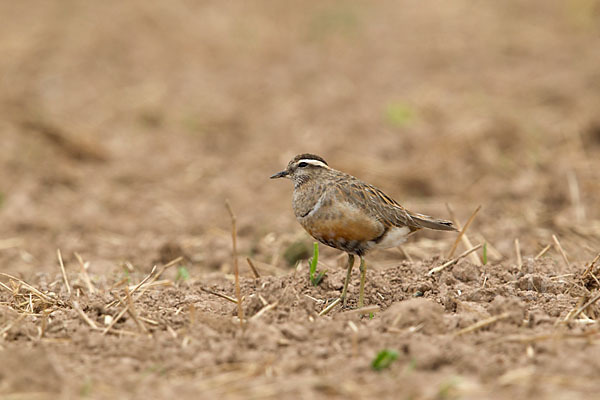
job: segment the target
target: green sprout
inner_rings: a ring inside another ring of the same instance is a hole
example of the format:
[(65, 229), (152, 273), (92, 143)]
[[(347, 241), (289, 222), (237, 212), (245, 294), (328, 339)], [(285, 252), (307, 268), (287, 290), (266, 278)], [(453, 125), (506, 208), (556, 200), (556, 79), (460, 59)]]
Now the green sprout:
[(319, 272), (315, 277), (319, 253), (318, 247), (318, 243), (314, 241), (314, 245), (313, 256), (309, 263), (309, 279), (313, 286), (318, 286), (322, 280), (327, 271), (327, 270)]
[(439, 385), (438, 393), (436, 397), (442, 399), (454, 398), (456, 394), (456, 389), (460, 382), (459, 377), (452, 377), (447, 379)]
[(372, 369), (377, 370), (375, 371), (380, 371), (389, 367), (398, 357), (398, 353), (394, 350), (384, 349), (379, 352), (373, 360), (371, 364)]
[(131, 280), (130, 271), (126, 265), (125, 264), (122, 266), (123, 274), (123, 279), (126, 279), (128, 283), (131, 283)]
[(178, 266), (177, 270), (176, 279), (178, 281), (184, 281), (189, 280), (190, 276), (189, 272), (185, 266)]
[(486, 265), (487, 263), (487, 242), (484, 242), (483, 247), (483, 257), (482, 255), (483, 261), (483, 265)]
[(385, 118), (388, 123), (394, 127), (401, 128), (406, 126), (413, 122), (415, 116), (414, 109), (409, 105), (405, 103), (396, 101), (387, 105), (385, 109)]
[(411, 373), (416, 369), (417, 363), (415, 359), (413, 358), (411, 358), (407, 365), (405, 367), (403, 373), (407, 375)]
[(84, 381), (81, 387), (80, 388), (80, 396), (83, 397), (88, 397), (91, 395), (93, 383), (91, 379), (89, 377), (84, 380)]

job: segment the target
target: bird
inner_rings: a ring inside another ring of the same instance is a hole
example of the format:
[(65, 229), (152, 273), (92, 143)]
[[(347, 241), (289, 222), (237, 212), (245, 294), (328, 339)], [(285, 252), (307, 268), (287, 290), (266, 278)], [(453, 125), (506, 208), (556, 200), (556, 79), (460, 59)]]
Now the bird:
[(348, 286), (354, 264), (354, 256), (360, 257), (360, 281), (358, 307), (364, 307), (364, 290), (367, 268), (364, 256), (373, 249), (395, 247), (406, 241), (409, 235), (423, 228), (445, 231), (457, 231), (452, 222), (409, 211), (379, 189), (347, 173), (331, 168), (323, 158), (314, 154), (305, 153), (296, 156), (290, 161), (285, 169), (270, 176), (271, 179), (284, 178), (292, 180), (294, 184), (292, 206), (296, 219), (305, 230), (320, 243), (348, 253), (348, 263), (346, 277), (340, 298), (346, 307)]

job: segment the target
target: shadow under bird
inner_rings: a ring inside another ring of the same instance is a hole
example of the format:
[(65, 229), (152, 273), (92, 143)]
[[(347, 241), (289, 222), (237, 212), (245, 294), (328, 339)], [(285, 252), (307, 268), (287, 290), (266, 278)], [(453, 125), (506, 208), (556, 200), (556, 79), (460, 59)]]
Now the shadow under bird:
[(451, 222), (408, 211), (394, 200), (375, 187), (362, 181), (351, 175), (331, 168), (322, 157), (312, 154), (301, 154), (293, 158), (288, 164), (286, 169), (271, 176), (270, 178), (288, 178), (294, 182), (294, 189), (292, 205), (297, 220), (309, 234), (322, 243), (348, 253), (348, 269), (341, 296), (344, 306), (346, 305), (347, 289), (354, 263), (354, 255), (360, 256), (360, 283), (358, 307), (363, 307), (366, 272), (365, 254), (372, 249), (395, 247), (404, 242), (411, 233), (423, 228), (448, 231), (456, 231)]

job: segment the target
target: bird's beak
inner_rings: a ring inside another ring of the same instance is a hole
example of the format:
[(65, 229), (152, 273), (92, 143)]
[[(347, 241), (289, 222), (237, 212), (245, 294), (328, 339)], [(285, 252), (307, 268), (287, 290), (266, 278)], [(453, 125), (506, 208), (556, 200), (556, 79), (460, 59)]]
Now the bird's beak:
[(281, 171), (271, 176), (270, 179), (280, 178), (285, 177), (289, 175), (289, 172), (286, 170), (282, 171)]

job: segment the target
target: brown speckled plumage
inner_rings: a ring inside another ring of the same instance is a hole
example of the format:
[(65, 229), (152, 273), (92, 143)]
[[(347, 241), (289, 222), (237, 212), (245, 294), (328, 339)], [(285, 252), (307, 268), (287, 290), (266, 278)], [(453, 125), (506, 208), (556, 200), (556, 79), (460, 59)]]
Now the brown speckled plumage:
[(309, 234), (324, 244), (361, 257), (361, 265), (365, 264), (362, 256), (373, 248), (398, 246), (410, 233), (423, 228), (451, 231), (455, 229), (450, 221), (440, 220), (424, 215), (410, 212), (380, 190), (346, 173), (330, 168), (322, 157), (311, 154), (301, 154), (292, 159), (285, 170), (275, 174), (271, 178), (287, 177), (294, 180), (293, 207), (296, 218)]

